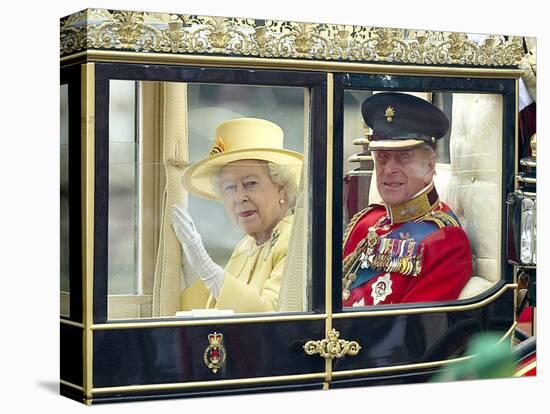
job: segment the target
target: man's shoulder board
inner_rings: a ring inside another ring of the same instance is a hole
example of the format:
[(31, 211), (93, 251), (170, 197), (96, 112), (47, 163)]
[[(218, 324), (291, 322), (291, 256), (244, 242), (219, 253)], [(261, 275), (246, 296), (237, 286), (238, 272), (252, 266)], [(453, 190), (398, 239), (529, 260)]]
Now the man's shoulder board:
[(451, 211), (447, 212), (439, 211), (434, 211), (429, 213), (424, 216), (422, 221), (427, 221), (432, 222), (439, 228), (454, 226), (455, 227), (461, 227), (457, 217)]

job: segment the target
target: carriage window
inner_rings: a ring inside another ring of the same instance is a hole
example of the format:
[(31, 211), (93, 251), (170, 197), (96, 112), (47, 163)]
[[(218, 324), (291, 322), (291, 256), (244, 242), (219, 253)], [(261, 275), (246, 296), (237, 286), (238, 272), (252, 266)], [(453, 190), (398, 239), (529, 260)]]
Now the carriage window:
[(343, 247), (343, 307), (348, 308), (416, 302), (436, 302), (470, 298), (487, 290), (500, 279), (501, 251), (502, 184), (503, 98), (497, 94), (426, 92), (410, 93), (346, 90), (344, 94), (344, 184), (343, 216), (345, 229)]
[(115, 294), (136, 294), (139, 290), (136, 270), (137, 244), (136, 231), (138, 231), (137, 220), (137, 206), (135, 201), (136, 191), (136, 159), (137, 141), (135, 128), (136, 118), (136, 108), (135, 95), (137, 86), (135, 82), (116, 82), (111, 82), (109, 125), (109, 228), (109, 291)]
[(69, 196), (68, 185), (69, 181), (68, 166), (68, 84), (63, 84), (60, 88), (60, 314), (66, 317), (70, 317), (69, 296), (70, 285), (69, 270)]
[(309, 309), (307, 281), (308, 243), (308, 205), (307, 146), (309, 138), (309, 94), (306, 88), (111, 80), (109, 118), (109, 240), (108, 319), (160, 317), (224, 316), (233, 314), (305, 311)]

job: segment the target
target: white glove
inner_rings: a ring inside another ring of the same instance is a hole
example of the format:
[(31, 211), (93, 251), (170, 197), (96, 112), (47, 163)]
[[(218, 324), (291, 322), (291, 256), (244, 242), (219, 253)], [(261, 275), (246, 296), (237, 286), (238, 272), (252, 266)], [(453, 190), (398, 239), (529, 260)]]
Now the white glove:
[(180, 275), (181, 287), (185, 288), (192, 285), (196, 280), (200, 278), (200, 276), (191, 265), (185, 253), (185, 250), (182, 245), (180, 245), (181, 249), (182, 259), (181, 273)]
[(208, 289), (213, 295), (217, 299), (219, 295), (224, 278), (224, 270), (220, 266), (213, 262), (203, 246), (202, 240), (198, 232), (190, 215), (182, 208), (176, 205), (172, 205), (172, 223), (175, 233), (183, 248), (186, 257), (190, 265), (203, 281)]

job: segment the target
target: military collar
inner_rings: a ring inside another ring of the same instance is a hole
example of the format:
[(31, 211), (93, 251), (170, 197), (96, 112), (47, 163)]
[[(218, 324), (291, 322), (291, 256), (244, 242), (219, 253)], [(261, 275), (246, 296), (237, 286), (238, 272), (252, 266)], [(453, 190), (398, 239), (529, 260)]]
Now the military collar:
[(386, 205), (386, 210), (392, 224), (397, 224), (415, 220), (423, 216), (433, 210), (439, 203), (439, 198), (433, 182), (433, 181), (410, 200), (402, 204), (394, 206), (390, 206)]

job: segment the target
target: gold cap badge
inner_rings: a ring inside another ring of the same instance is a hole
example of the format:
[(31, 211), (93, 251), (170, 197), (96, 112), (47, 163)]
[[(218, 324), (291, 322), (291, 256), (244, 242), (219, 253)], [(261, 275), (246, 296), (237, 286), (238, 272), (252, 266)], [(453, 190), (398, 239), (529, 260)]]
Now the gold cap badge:
[(385, 114), (387, 122), (392, 122), (393, 118), (395, 115), (395, 111), (393, 107), (389, 106), (388, 106), (385, 111)]

